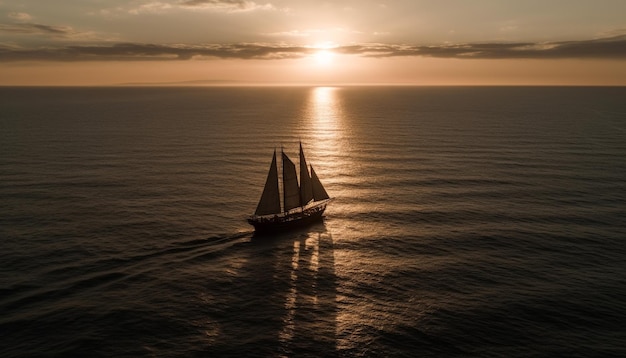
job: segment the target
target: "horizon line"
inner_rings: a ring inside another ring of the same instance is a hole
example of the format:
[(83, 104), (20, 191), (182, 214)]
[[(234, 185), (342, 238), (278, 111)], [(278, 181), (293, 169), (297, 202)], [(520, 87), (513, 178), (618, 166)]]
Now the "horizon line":
[(626, 87), (626, 84), (533, 84), (529, 83), (525, 84), (432, 84), (406, 83), (305, 83), (273, 83), (234, 81), (228, 81), (233, 83), (201, 83), (195, 84), (189, 83), (194, 81), (184, 81), (182, 82), (152, 82), (101, 84), (0, 84), (0, 88), (23, 87), (51, 87), (67, 88), (71, 87), (78, 88), (94, 88), (99, 87), (120, 88), (163, 87), (178, 87), (182, 88), (203, 87)]

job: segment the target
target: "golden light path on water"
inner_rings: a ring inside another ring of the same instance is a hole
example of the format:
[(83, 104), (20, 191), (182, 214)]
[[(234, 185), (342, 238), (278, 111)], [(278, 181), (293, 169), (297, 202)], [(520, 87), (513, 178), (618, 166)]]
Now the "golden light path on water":
[(329, 160), (342, 150), (341, 139), (343, 129), (343, 111), (338, 95), (339, 88), (331, 87), (318, 87), (311, 89), (304, 112), (304, 126), (303, 131), (306, 135), (307, 143), (310, 148), (310, 158), (315, 158), (315, 162), (320, 169), (329, 170), (332, 166), (334, 161)]
[[(283, 318), (283, 325), (278, 337), (282, 345), (288, 347), (295, 338), (295, 333), (298, 329), (298, 316), (309, 310), (324, 313), (316, 326), (320, 336), (336, 337), (336, 298), (334, 254), (332, 233), (325, 230), (321, 232), (313, 230), (302, 239), (293, 241), (293, 246), (289, 279), (290, 288), (286, 296), (284, 306), (286, 314)], [(301, 118), (300, 136), (308, 162), (313, 165), (317, 174), (321, 177), (327, 188), (332, 187), (332, 183), (329, 179), (335, 174), (339, 167), (334, 159), (335, 155), (341, 149), (342, 113), (336, 94), (338, 88), (328, 87), (317, 87), (310, 90)], [(328, 288), (319, 287), (323, 283)]]
[[(350, 98), (350, 88), (330, 87), (317, 87), (310, 90), (304, 116), (303, 143), (306, 139), (307, 160), (312, 164), (333, 200), (327, 208), (324, 234), (313, 233), (308, 235), (312, 244), (317, 247), (316, 256), (331, 255), (333, 260), (322, 260), (315, 257), (319, 269), (332, 270), (336, 286), (332, 292), (334, 309), (334, 325), (337, 348), (341, 350), (352, 350), (363, 344), (360, 332), (367, 330), (384, 331), (386, 325), (396, 317), (413, 320), (425, 313), (421, 308), (410, 313), (406, 312), (407, 307), (390, 307), (386, 301), (376, 301), (353, 295), (351, 286), (379, 286), (384, 277), (409, 264), (378, 250), (362, 247), (369, 238), (393, 235), (395, 228), (387, 222), (378, 220), (357, 220), (364, 215), (368, 215), (371, 210), (383, 210), (385, 191), (383, 187), (374, 188), (371, 183), (381, 179), (366, 173), (379, 173), (378, 163), (363, 162), (363, 150), (371, 150), (366, 143), (380, 143), (386, 124), (382, 121), (378, 126), (381, 132), (358, 133), (358, 125), (352, 124), (364, 119), (356, 116), (368, 114), (348, 109), (347, 102)], [(303, 249), (302, 245), (294, 248), (294, 254)], [(420, 264), (414, 262), (409, 265)]]
[(350, 125), (342, 98), (342, 88), (336, 87), (315, 87), (310, 90), (304, 111), (301, 131), (308, 162), (312, 165), (329, 193), (335, 200), (328, 208), (332, 211), (335, 204), (343, 197), (351, 195), (343, 184), (355, 177), (354, 170), (356, 166), (352, 158), (350, 138)]
[[(386, 222), (354, 220), (370, 209), (377, 208), (377, 197), (385, 194), (368, 186), (362, 172), (375, 164), (362, 163), (361, 142), (354, 142), (352, 123), (355, 114), (348, 112), (345, 104), (347, 89), (336, 87), (316, 87), (310, 89), (302, 111), (298, 135), (302, 142), (308, 164), (312, 165), (333, 200), (329, 205), (323, 227), (314, 227), (294, 241), (292, 245), (289, 279), (290, 287), (285, 297), (283, 323), (279, 338), (284, 346), (288, 347), (298, 340), (298, 332), (305, 327), (319, 333), (319, 337), (334, 337), (334, 344), (338, 350), (355, 350), (363, 343), (361, 333), (364, 329), (383, 330), (393, 317), (406, 317), (405, 308), (389, 307), (387, 302), (377, 301), (353, 295), (352, 286), (378, 286), (385, 275), (406, 264), (375, 249), (363, 249), (364, 242), (377, 233), (390, 233), (394, 230)], [(378, 140), (378, 133), (367, 133), (368, 140)], [(413, 312), (410, 319), (414, 319), (422, 313)], [(314, 322), (303, 321), (302, 317), (307, 317)]]
[(286, 314), (283, 318), (283, 326), (279, 336), (282, 343), (287, 346), (297, 337), (298, 325), (303, 323), (297, 318), (310, 312), (316, 312), (314, 326), (319, 336), (334, 337), (336, 348), (350, 349), (353, 343), (358, 342), (352, 335), (359, 331), (359, 325), (370, 324), (381, 317), (368, 311), (372, 303), (350, 304), (338, 288), (339, 276), (345, 281), (350, 274), (358, 272), (364, 263), (372, 262), (372, 257), (361, 257), (350, 250), (334, 250), (338, 242), (354, 240), (354, 228), (345, 226), (351, 221), (341, 220), (342, 214), (356, 210), (352, 201), (359, 194), (352, 189), (359, 177), (350, 140), (350, 125), (341, 95), (344, 89), (336, 87), (316, 87), (310, 89), (302, 114), (300, 134), (307, 160), (313, 167), (333, 199), (328, 208), (324, 228), (310, 230), (303, 239), (293, 241), (290, 278), (290, 289), (286, 296), (284, 307)]

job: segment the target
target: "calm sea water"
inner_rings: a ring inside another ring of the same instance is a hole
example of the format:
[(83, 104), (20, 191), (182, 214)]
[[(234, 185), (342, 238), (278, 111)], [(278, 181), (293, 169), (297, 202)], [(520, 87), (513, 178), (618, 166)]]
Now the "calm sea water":
[[(624, 357), (626, 348), (626, 88), (476, 88), (299, 87), (293, 88), (0, 88), (0, 356), (5, 357), (54, 356), (124, 357), (219, 356), (301, 357), (442, 356), (525, 357)], [(322, 223), (305, 230), (268, 237), (256, 237), (244, 219), (256, 208), (274, 148), (281, 147), (296, 160), (299, 140), (333, 200)]]

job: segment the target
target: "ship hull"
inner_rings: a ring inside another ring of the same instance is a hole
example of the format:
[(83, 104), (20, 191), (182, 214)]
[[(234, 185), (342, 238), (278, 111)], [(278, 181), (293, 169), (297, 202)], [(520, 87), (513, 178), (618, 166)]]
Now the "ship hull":
[(313, 224), (322, 221), (324, 212), (326, 208), (326, 204), (313, 208), (290, 214), (271, 217), (257, 217), (249, 218), (248, 221), (255, 229), (255, 233), (271, 233), (282, 232), (305, 227)]

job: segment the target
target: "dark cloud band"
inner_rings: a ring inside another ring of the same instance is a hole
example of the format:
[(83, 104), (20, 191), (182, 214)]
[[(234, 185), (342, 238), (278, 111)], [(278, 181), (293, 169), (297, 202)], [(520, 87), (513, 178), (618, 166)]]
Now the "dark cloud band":
[(15, 23), (13, 24), (0, 24), (0, 32), (15, 34), (20, 34), (35, 35), (40, 34), (56, 36), (68, 36), (74, 34), (75, 32), (72, 28), (68, 27), (58, 26), (53, 26), (41, 24), (31, 23)]
[[(174, 45), (122, 43), (110, 45), (78, 46), (68, 46), (52, 48), (34, 48), (26, 49), (0, 45), (0, 62), (17, 61), (121, 61), (184, 60), (208, 58), (239, 59), (290, 59), (304, 57), (318, 50), (302, 46), (262, 44), (244, 44)], [(562, 59), (566, 58), (597, 59), (615, 59), (626, 60), (626, 35), (591, 40), (542, 43), (476, 43), (449, 45), (425, 46), (383, 44), (362, 44), (337, 47), (331, 50), (336, 53), (372, 57), (420, 56), (427, 57), (466, 59)], [(42, 31), (55, 31), (55, 29), (38, 29)]]

